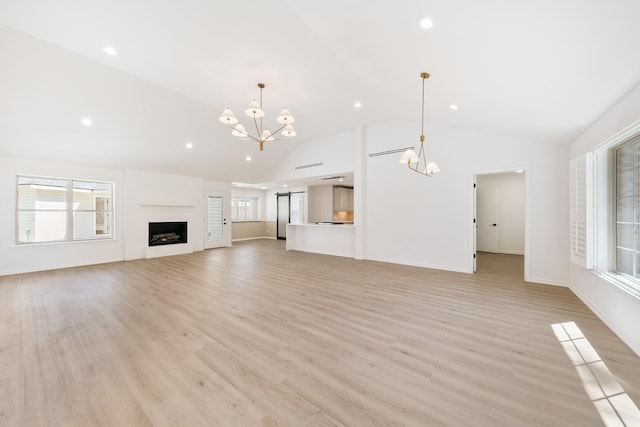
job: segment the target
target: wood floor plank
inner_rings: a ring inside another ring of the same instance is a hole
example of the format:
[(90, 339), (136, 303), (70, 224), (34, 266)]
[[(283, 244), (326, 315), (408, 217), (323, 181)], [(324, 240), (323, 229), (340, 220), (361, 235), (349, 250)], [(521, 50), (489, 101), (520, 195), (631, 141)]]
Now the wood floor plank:
[(602, 377), (604, 391), (614, 389), (626, 408), (640, 401), (640, 360), (569, 289), (523, 282), (523, 257), (479, 253), (477, 274), (463, 274), (284, 250), (283, 241), (259, 240), (193, 254), (0, 277), (0, 426), (428, 426), (604, 426), (596, 407), (612, 407), (589, 399), (578, 371), (550, 325), (574, 321), (594, 349), (590, 354), (596, 379)]

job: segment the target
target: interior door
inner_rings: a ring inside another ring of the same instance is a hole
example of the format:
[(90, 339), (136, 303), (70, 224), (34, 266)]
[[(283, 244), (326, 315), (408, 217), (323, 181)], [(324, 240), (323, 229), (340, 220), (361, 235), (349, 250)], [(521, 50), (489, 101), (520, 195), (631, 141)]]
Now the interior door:
[(206, 224), (205, 249), (221, 247), (225, 246), (225, 230), (227, 223), (224, 213), (224, 193), (207, 192), (206, 196)]
[(286, 240), (286, 226), (290, 221), (290, 193), (278, 193), (277, 196), (277, 238), (279, 239)]
[(477, 176), (474, 176), (473, 187), (473, 273), (477, 272), (477, 230), (478, 226), (477, 221)]
[(477, 200), (476, 204), (477, 210), (477, 240), (476, 245), (478, 251), (498, 253), (498, 191), (496, 188), (479, 186), (476, 190)]

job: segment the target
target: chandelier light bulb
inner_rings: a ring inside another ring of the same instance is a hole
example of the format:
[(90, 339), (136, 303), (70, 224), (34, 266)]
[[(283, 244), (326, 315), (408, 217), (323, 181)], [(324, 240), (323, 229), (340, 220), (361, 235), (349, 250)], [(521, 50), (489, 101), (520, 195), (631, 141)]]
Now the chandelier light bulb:
[(264, 112), (261, 108), (261, 107), (255, 99), (249, 104), (249, 108), (246, 109), (245, 112), (246, 115), (251, 118), (260, 118), (264, 116)]
[(413, 149), (407, 149), (400, 160), (400, 163), (411, 165), (411, 163), (418, 162), (419, 158), (418, 157)]
[(440, 171), (440, 169), (435, 162), (429, 162), (426, 167), (426, 171), (429, 176), (433, 176), (436, 173)]
[(219, 119), (220, 122), (229, 125), (233, 125), (237, 123), (238, 123), (238, 119), (237, 119), (232, 111), (228, 108), (226, 108), (223, 112)]
[(289, 138), (296, 136), (296, 132), (291, 124), (287, 124), (282, 131), (281, 134), (286, 137)]
[(237, 124), (233, 129), (233, 131), (231, 132), (233, 136), (242, 137), (246, 136), (247, 134), (247, 132), (242, 124)]
[(274, 140), (274, 137), (272, 137), (272, 134), (269, 129), (264, 129), (262, 133), (261, 134), (260, 138), (262, 141), (269, 142)]
[(276, 119), (278, 123), (283, 124), (289, 124), (295, 122), (295, 120), (287, 108), (284, 108)]

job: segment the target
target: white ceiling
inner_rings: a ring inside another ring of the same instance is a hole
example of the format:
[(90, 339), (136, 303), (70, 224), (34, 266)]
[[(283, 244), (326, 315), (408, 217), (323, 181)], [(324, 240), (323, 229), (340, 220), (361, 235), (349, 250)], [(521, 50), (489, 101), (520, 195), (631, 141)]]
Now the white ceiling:
[[(239, 115), (256, 92), (259, 80), (267, 85), (264, 94), (267, 117), (273, 117), (286, 105), (295, 117), (298, 134), (294, 141), (270, 144), (262, 154), (254, 147), (231, 150), (231, 158), (214, 151), (202, 151), (198, 158), (176, 162), (176, 153), (164, 147), (148, 159), (149, 148), (112, 145), (109, 160), (119, 159), (121, 167), (145, 167), (179, 173), (192, 172), (209, 178), (253, 182), (298, 143), (389, 119), (420, 120), (420, 72), (427, 71), (433, 76), (427, 81), (426, 108), (427, 122), (522, 137), (541, 142), (569, 143), (640, 80), (640, 0), (448, 0), (352, 1), (268, 0), (236, 1), (191, 0), (114, 0), (109, 2), (28, 0), (0, 0), (0, 23), (208, 105), (218, 114), (228, 105)], [(201, 126), (221, 148), (235, 142), (213, 116), (210, 124)], [(19, 147), (0, 140), (0, 154), (20, 155), (41, 150), (37, 145)], [(157, 136), (180, 135), (179, 123), (155, 123)], [(417, 21), (424, 15), (432, 16), (435, 24), (429, 31), (418, 28)], [(116, 57), (106, 56), (101, 49), (108, 44), (119, 50)], [(251, 169), (243, 165), (245, 152), (255, 158)], [(456, 112), (447, 108), (452, 102), (461, 106)], [(352, 105), (359, 100), (363, 106), (357, 111)], [(162, 158), (163, 149), (172, 159)]]

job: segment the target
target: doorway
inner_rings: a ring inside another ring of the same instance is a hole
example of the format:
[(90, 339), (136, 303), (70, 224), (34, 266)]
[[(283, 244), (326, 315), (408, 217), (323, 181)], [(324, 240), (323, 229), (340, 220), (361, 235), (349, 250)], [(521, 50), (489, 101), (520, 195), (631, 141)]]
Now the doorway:
[(528, 195), (527, 175), (524, 169), (474, 175), (474, 198), (473, 261), (473, 272), (490, 270), (494, 273), (513, 273), (512, 264), (520, 264), (521, 268), (515, 270), (523, 273), (525, 280), (528, 276), (528, 270), (526, 262), (528, 225), (526, 212)]
[(277, 193), (277, 220), (276, 225), (277, 231), (276, 233), (277, 239), (286, 240), (286, 226), (290, 221), (290, 201), (291, 193)]
[(305, 211), (305, 191), (295, 191), (297, 192), (280, 193), (276, 193), (277, 201), (276, 214), (277, 212), (276, 227), (276, 235), (277, 239), (286, 240), (286, 228), (287, 224), (300, 224), (306, 222)]

